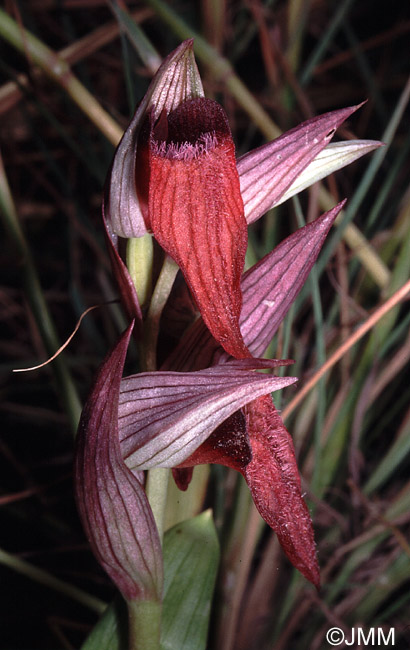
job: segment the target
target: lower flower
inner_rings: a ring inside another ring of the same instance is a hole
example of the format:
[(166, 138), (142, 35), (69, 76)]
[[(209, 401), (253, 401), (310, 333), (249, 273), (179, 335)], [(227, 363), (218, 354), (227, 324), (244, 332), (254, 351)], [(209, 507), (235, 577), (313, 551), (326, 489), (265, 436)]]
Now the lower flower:
[(313, 530), (310, 514), (301, 493), (301, 487), (292, 440), (271, 400), (270, 396), (263, 396), (249, 403), (212, 433), (205, 443), (189, 458), (173, 472), (177, 485), (182, 489), (187, 489), (192, 470), (180, 468), (206, 463), (218, 463), (240, 471), (246, 481), (251, 492), (254, 503), (265, 522), (274, 530), (282, 547), (292, 564), (310, 581), (319, 589), (320, 583), (319, 568), (316, 555)]

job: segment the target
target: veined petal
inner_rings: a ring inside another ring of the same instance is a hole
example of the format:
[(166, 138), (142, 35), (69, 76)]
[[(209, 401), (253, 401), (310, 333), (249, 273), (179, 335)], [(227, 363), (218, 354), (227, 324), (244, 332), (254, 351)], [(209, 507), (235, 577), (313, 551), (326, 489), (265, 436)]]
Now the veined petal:
[(311, 517), (302, 496), (300, 481), (292, 440), (273, 404), (270, 396), (263, 396), (246, 404), (242, 411), (238, 411), (215, 430), (193, 454), (173, 470), (174, 478), (179, 488), (185, 490), (188, 486), (191, 478), (193, 466), (205, 463), (218, 463), (234, 469), (242, 473), (250, 489), (254, 502), (262, 517), (275, 531), (284, 550), (293, 565), (318, 588), (320, 580)]
[(141, 483), (125, 464), (121, 454), (118, 433), (118, 403), (120, 384), (126, 352), (132, 327), (129, 327), (101, 368), (92, 392), (82, 413), (78, 432), (74, 467), (76, 499), (79, 512), (85, 531), (93, 551), (100, 563), (127, 600), (160, 600), (163, 580), (161, 546), (153, 515)]
[(370, 140), (350, 140), (328, 144), (300, 174), (288, 189), (272, 207), (279, 205), (295, 195), (331, 174), (355, 161), (364, 155), (382, 146), (382, 142)]
[[(252, 355), (259, 357), (263, 355), (279, 326), (303, 285), (317, 258), (326, 237), (339, 212), (346, 202), (342, 201), (331, 210), (320, 216), (313, 222), (297, 230), (243, 275), (241, 283), (243, 298), (243, 306), (240, 317), (241, 332), (246, 345)], [(163, 369), (183, 371), (194, 370), (225, 361), (227, 357), (222, 351), (205, 326), (202, 320), (198, 319), (188, 330), (177, 347), (163, 365)]]
[(276, 533), (283, 549), (294, 566), (318, 588), (320, 584), (320, 578), (315, 546), (313, 529), (310, 515), (301, 493), (300, 480), (291, 438), (283, 424), (269, 396), (258, 399), (245, 407), (246, 424), (252, 452), (252, 459), (246, 466), (243, 473), (249, 487), (256, 506), (262, 517)]
[(275, 140), (256, 149), (242, 156), (237, 162), (241, 190), (245, 211), (245, 216), (248, 223), (252, 223), (261, 217), (267, 210), (276, 205), (282, 196), (307, 166), (330, 141), (338, 127), (354, 112), (363, 104), (330, 112), (311, 119), (290, 130)]
[(153, 78), (146, 94), (137, 109), (116, 150), (106, 185), (103, 206), (103, 220), (112, 268), (120, 290), (122, 300), (129, 317), (136, 320), (138, 333), (142, 320), (142, 315), (136, 291), (129, 273), (118, 252), (118, 237), (139, 237), (145, 234), (147, 230), (136, 188), (136, 179), (137, 145), (141, 127), (148, 112), (158, 117), (162, 111), (170, 112), (182, 102), (191, 98), (204, 96), (202, 84), (193, 54), (192, 39), (184, 42), (165, 59)]
[(314, 221), (299, 229), (282, 242), (270, 253), (245, 273), (242, 279), (243, 307), (240, 320), (241, 330), (246, 344), (253, 355), (262, 356), (305, 282), (308, 275), (314, 264), (331, 227), (346, 201), (342, 201), (332, 209), (319, 217)]
[(285, 387), (295, 382), (296, 378), (280, 378), (248, 371), (248, 367), (265, 368), (277, 365), (276, 361), (246, 359), (241, 364), (228, 364), (192, 373), (161, 372), (140, 374), (125, 378), (122, 382), (119, 404), (119, 427), (122, 454), (128, 466), (134, 470), (147, 469), (155, 466), (174, 467), (191, 455), (218, 426), (248, 402), (257, 397)]
[(169, 113), (185, 100), (204, 96), (202, 84), (193, 54), (192, 39), (184, 42), (164, 60), (151, 82), (147, 92), (138, 107), (116, 150), (106, 191), (106, 218), (111, 224), (111, 228), (114, 233), (123, 237), (139, 237), (145, 234), (147, 230), (141, 209), (135, 185), (137, 142), (141, 126), (147, 113), (152, 111), (156, 119), (163, 111)]
[(133, 282), (127, 267), (123, 261), (118, 251), (118, 237), (113, 231), (111, 222), (106, 219), (104, 205), (102, 206), (102, 214), (105, 231), (105, 238), (110, 258), (112, 270), (120, 292), (122, 302), (130, 320), (135, 320), (137, 334), (140, 334), (142, 323), (142, 314), (137, 293)]
[(154, 127), (149, 149), (149, 197), (148, 206), (149, 224), (158, 242), (180, 266), (207, 327), (228, 353), (237, 358), (250, 356), (241, 337), (239, 322), (242, 301), (240, 283), (247, 243), (247, 230), (236, 167), (234, 146), (226, 116), (222, 108), (216, 102), (206, 99), (197, 99), (182, 103), (168, 118), (162, 117), (158, 126)]

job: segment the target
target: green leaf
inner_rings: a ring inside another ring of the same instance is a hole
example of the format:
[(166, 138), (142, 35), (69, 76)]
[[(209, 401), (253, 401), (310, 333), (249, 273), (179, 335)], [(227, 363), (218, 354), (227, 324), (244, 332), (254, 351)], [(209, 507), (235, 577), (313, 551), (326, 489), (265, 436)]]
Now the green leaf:
[(207, 511), (198, 516), (176, 525), (165, 534), (164, 545), (164, 590), (163, 613), (161, 633), (161, 650), (205, 650), (207, 642), (208, 628), (212, 597), (219, 560), (219, 546), (211, 511)]
[(119, 594), (107, 608), (81, 647), (81, 650), (127, 650), (128, 644), (127, 640), (128, 634), (127, 608), (125, 602)]
[[(198, 516), (176, 525), (165, 533), (163, 553), (165, 575), (163, 611), (161, 633), (161, 650), (205, 650), (206, 646), (211, 603), (219, 560), (219, 545), (211, 512), (207, 511)], [(127, 610), (125, 602), (119, 595), (108, 607), (82, 646), (80, 650), (126, 650), (128, 633)]]

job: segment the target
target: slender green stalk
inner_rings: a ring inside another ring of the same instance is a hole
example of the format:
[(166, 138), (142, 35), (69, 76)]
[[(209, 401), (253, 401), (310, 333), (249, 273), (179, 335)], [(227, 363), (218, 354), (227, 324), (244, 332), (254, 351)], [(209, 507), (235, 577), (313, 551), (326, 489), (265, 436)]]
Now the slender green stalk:
[[(179, 266), (166, 254), (161, 271), (151, 298), (149, 309), (144, 324), (144, 335), (141, 347), (141, 366), (144, 371), (153, 371), (157, 370), (156, 351), (160, 320), (164, 307), (172, 289)], [(152, 236), (148, 234), (141, 238), (128, 240), (127, 247), (127, 265), (136, 288), (140, 303), (144, 304), (151, 292), (151, 284), (153, 260), (153, 245)], [(160, 537), (162, 539), (165, 526), (165, 513), (167, 509), (167, 502), (169, 470), (165, 468), (152, 468), (147, 475), (146, 493), (152, 509)], [(199, 506), (203, 501), (204, 485), (207, 481), (207, 474), (196, 471), (197, 479), (190, 488), (190, 498), (179, 498), (181, 505), (185, 504), (187, 514), (197, 513)], [(182, 516), (184, 508), (179, 513), (179, 521)]]
[[(342, 238), (348, 245), (353, 254), (359, 259), (362, 265), (366, 270), (380, 289), (384, 289), (390, 283), (390, 271), (371, 244), (354, 223), (347, 223), (347, 225), (342, 225), (342, 220), (346, 212), (341, 211), (338, 216), (335, 222), (336, 226), (341, 226), (340, 230), (335, 233), (335, 237), (339, 242)], [(329, 205), (328, 199), (331, 195), (322, 187), (320, 190), (320, 196), (322, 200), (322, 208), (324, 204)], [(325, 251), (323, 251), (318, 266), (320, 270), (325, 266)], [(335, 249), (335, 240), (331, 240), (329, 244), (329, 258)], [(330, 207), (334, 205), (333, 198)], [(326, 260), (328, 261), (327, 255)]]
[[(106, 45), (114, 41), (119, 36), (120, 27), (117, 20), (102, 25), (58, 51), (58, 55), (72, 66), (82, 61)], [(29, 85), (28, 77), (24, 74), (19, 74), (15, 81), (10, 81), (3, 85), (1, 91), (2, 101), (6, 103), (10, 109), (20, 100), (22, 95), (21, 90)], [(131, 13), (131, 18), (137, 22), (147, 10), (138, 10)]]
[(143, 369), (149, 371), (154, 371), (157, 369), (156, 364), (156, 350), (161, 316), (165, 305), (169, 296), (179, 268), (172, 258), (166, 255), (160, 274), (153, 293), (146, 320), (144, 324), (144, 336), (142, 353), (143, 355)]
[(256, 540), (253, 530), (249, 532), (249, 526), (252, 515), (253, 506), (250, 493), (242, 476), (237, 476), (233, 506), (229, 517), (225, 521), (221, 533), (221, 563), (219, 579), (218, 602), (215, 610), (216, 614), (216, 620), (214, 633), (215, 639), (215, 647), (219, 649), (231, 647), (234, 636), (237, 608), (244, 584), (243, 580), (249, 571), (247, 562), (243, 572), (242, 562), (249, 559), (246, 549), (247, 534), (250, 533), (252, 538)]
[(409, 133), (397, 152), (394, 160), (390, 164), (385, 177), (382, 181), (382, 183), (375, 198), (374, 203), (368, 214), (366, 221), (367, 228), (371, 230), (388, 206), (387, 203), (391, 194), (393, 186), (397, 181), (397, 177), (399, 173), (404, 167), (408, 158), (410, 150), (410, 133)]
[(163, 539), (165, 515), (167, 499), (169, 468), (157, 467), (149, 470), (147, 474), (146, 488), (146, 492), (154, 517), (161, 541)]
[(93, 96), (73, 74), (67, 61), (52, 50), (30, 32), (17, 24), (4, 10), (0, 8), (0, 36), (27, 57), (33, 63), (39, 66), (48, 76), (59, 84), (106, 137), (112, 144), (117, 145), (122, 135), (122, 130), (106, 111), (100, 105)]
[(34, 566), (28, 562), (5, 551), (0, 548), (0, 563), (25, 576), (30, 579), (50, 588), (84, 605), (90, 609), (100, 614), (106, 609), (106, 603), (74, 586), (67, 583), (53, 576), (44, 570)]
[(387, 481), (390, 476), (396, 472), (406, 458), (410, 453), (410, 411), (398, 431), (395, 439), (387, 452), (371, 475), (369, 479), (363, 487), (364, 494), (369, 495), (377, 489)]
[(151, 233), (147, 233), (142, 237), (127, 239), (127, 249), (126, 256), (127, 266), (137, 292), (139, 302), (141, 306), (145, 305), (151, 294), (153, 259), (153, 239)]
[[(0, 154), (0, 212), (6, 228), (17, 250), (19, 258), (18, 263), (22, 269), (26, 295), (28, 300), (47, 352), (51, 356), (60, 348), (60, 344), (53, 320), (44, 297), (35, 265), (24, 233), (19, 221), (3, 164), (3, 160)], [(63, 401), (72, 431), (76, 432), (81, 411), (81, 403), (69, 370), (61, 354), (53, 362), (51, 366), (59, 388), (59, 395)]]
[(160, 646), (161, 603), (157, 601), (128, 601), (129, 629), (129, 650), (159, 650)]
[[(172, 258), (166, 255), (163, 266), (153, 293), (146, 320), (144, 324), (144, 334), (142, 352), (142, 365), (145, 370), (152, 371), (157, 370), (156, 357), (156, 349), (161, 315), (170, 293), (179, 268)], [(164, 521), (167, 496), (169, 470), (164, 468), (154, 468), (148, 471), (147, 480), (147, 496), (151, 506), (160, 536), (162, 539), (164, 528)]]
[[(162, 268), (153, 293), (144, 326), (144, 334), (141, 347), (141, 366), (144, 371), (153, 371), (157, 370), (156, 351), (161, 316), (171, 291), (179, 266), (166, 254)], [(152, 274), (153, 254), (153, 243), (150, 234), (142, 238), (129, 240), (127, 250), (127, 264), (137, 290), (140, 299), (143, 303), (150, 292), (150, 286)], [(169, 470), (165, 468), (154, 468), (148, 471), (146, 493), (152, 509), (161, 540), (164, 530), (164, 524), (167, 496)]]

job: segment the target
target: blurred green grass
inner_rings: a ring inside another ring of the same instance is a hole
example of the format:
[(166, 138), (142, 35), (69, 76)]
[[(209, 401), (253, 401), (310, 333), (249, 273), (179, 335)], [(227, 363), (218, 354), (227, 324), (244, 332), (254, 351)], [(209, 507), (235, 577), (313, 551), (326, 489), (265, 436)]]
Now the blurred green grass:
[[(45, 359), (58, 342), (67, 339), (84, 308), (116, 297), (102, 236), (100, 210), (103, 182), (112, 157), (116, 128), (89, 117), (62, 85), (38, 71), (26, 49), (20, 52), (3, 39), (0, 69), (1, 151), (16, 217), (24, 238), (8, 226), (1, 240), (2, 279), (0, 287), (1, 323), (1, 548), (67, 583), (109, 602), (114, 591), (89, 552), (76, 515), (71, 486), (72, 431), (76, 408), (67, 397), (67, 380), (83, 401), (97, 366), (123, 326), (123, 317), (117, 305), (104, 306), (88, 315), (60, 362), (62, 372), (48, 367), (30, 374), (11, 374), (11, 368), (33, 365)], [(410, 614), (409, 483), (410, 375), (409, 308), (405, 302), (393, 310), (333, 368), (286, 420), (296, 445), (306, 491), (314, 519), (324, 583), (319, 596), (289, 568), (270, 531), (261, 526), (239, 477), (213, 467), (208, 502), (215, 510), (224, 552), (208, 647), (220, 650), (313, 650), (325, 647), (325, 631), (336, 624), (348, 632), (353, 626), (395, 628), (397, 647), (407, 647)], [(382, 138), (397, 108), (410, 72), (406, 45), (410, 28), (408, 3), (367, 0), (343, 3), (305, 0), (236, 2), (128, 2), (114, 14), (106, 2), (37, 1), (6, 4), (10, 16), (56, 52), (63, 52), (79, 82), (120, 129), (125, 127), (136, 100), (143, 95), (158, 60), (195, 31), (198, 60), (207, 95), (217, 98), (227, 109), (239, 153), (262, 143), (277, 127), (284, 130), (315, 114), (368, 99), (367, 104), (339, 131), (343, 137)], [(336, 231), (308, 283), (272, 345), (272, 355), (293, 357), (300, 387), (365, 318), (410, 277), (409, 110), (402, 115), (377, 168), (371, 157), (360, 160), (323, 184), (334, 198), (352, 197), (348, 214), (390, 272), (388, 283), (382, 288)], [(2, 646), (7, 650), (78, 648), (96, 620), (95, 610), (27, 575), (20, 575), (3, 559), (2, 574), (3, 613)], [(310, 220), (320, 212), (320, 198), (316, 189), (302, 194), (299, 205), (288, 201), (251, 228), (248, 259), (257, 259), (300, 224), (301, 215)], [(37, 275), (41, 307), (36, 311), (31, 284)], [(45, 331), (46, 306), (56, 335), (51, 341)], [(283, 409), (295, 393), (290, 389), (281, 396)]]

